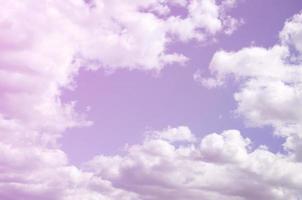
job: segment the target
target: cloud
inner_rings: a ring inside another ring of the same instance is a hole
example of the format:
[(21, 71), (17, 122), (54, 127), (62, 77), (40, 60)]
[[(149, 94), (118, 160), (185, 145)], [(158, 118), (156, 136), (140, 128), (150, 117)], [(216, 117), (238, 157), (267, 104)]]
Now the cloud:
[[(44, 1), (30, 0), (14, 2), (2, 0), (0, 14), (0, 96), (1, 100), (0, 111), (5, 118), (16, 119), (33, 129), (45, 132), (59, 133), (64, 131), (64, 129), (78, 125), (88, 125), (84, 116), (77, 114), (73, 108), (75, 103), (63, 103), (60, 99), (61, 89), (74, 86), (73, 78), (78, 74), (80, 69), (94, 70), (101, 67), (110, 70), (115, 70), (120, 68), (158, 71), (166, 65), (176, 63), (183, 63), (189, 60), (185, 56), (175, 52), (170, 52), (168, 46), (173, 42), (181, 40), (201, 40), (205, 37), (211, 37), (229, 27), (223, 24), (222, 16), (226, 15), (223, 3), (217, 4), (214, 0), (206, 1), (188, 1), (184, 0), (166, 1), (153, 0), (143, 1), (118, 1), (90, 0)], [(175, 6), (187, 13), (183, 18), (171, 11)]]
[[(0, 133), (0, 199), (11, 200), (19, 199), (30, 200), (38, 199), (53, 200), (115, 200), (134, 200), (139, 199), (138, 194), (115, 186), (108, 180), (69, 164), (68, 157), (59, 147), (57, 140), (67, 128), (90, 125), (84, 114), (77, 113), (74, 108), (75, 102), (64, 102), (60, 99), (63, 88), (73, 88), (76, 84), (73, 79), (82, 70), (95, 70), (101, 68), (108, 70), (115, 70), (123, 68), (131, 70), (148, 70), (159, 71), (168, 64), (180, 64), (189, 60), (184, 55), (170, 51), (169, 46), (172, 42), (196, 40), (201, 43), (205, 38), (210, 38), (229, 28), (230, 24), (225, 23), (222, 16), (227, 16), (225, 4), (213, 1), (201, 1), (173, 0), (169, 1), (153, 0), (140, 1), (70, 0), (62, 1), (58, 0), (48, 1), (33, 0), (15, 1), (0, 0)], [(161, 135), (165, 140), (170, 141), (185, 139), (190, 142), (194, 139), (187, 129), (184, 134), (175, 139), (173, 134)], [(176, 7), (184, 11), (184, 17), (172, 10)]]
[(182, 126), (181, 127), (175, 128), (170, 128), (164, 131), (159, 131), (155, 133), (154, 133), (150, 136), (152, 137), (168, 141), (173, 142), (194, 142), (196, 139), (194, 135), (193, 135), (188, 127)]
[[(251, 142), (248, 138), (244, 138), (238, 130), (227, 130), (220, 134), (214, 133), (206, 135), (202, 140), (198, 140), (188, 127), (177, 127), (149, 133), (142, 144), (127, 146), (123, 155), (109, 156), (98, 155), (87, 164), (82, 169), (69, 165), (65, 154), (58, 149), (39, 146), (15, 146), (0, 144), (1, 153), (0, 184), (0, 197), (7, 200), (16, 199), (25, 199), (72, 200), (80, 200), (84, 199), (91, 200), (132, 200), (191, 199), (242, 199), (247, 200), (260, 199), (297, 199), (302, 186), (302, 177), (298, 175), (302, 167), (301, 163), (293, 160), (288, 156), (280, 154), (275, 154), (262, 147), (254, 149), (250, 147)], [(168, 136), (172, 135), (178, 140), (171, 140)]]
[(214, 86), (222, 85), (229, 76), (234, 77), (240, 85), (240, 90), (233, 96), (238, 103), (237, 112), (244, 117), (248, 125), (259, 127), (269, 125), (275, 127), (275, 134), (285, 137), (287, 141), (284, 145), (285, 149), (292, 153), (299, 161), (302, 158), (300, 153), (302, 137), (301, 132), (302, 112), (301, 108), (302, 96), (301, 97), (302, 87), (301, 77), (302, 71), (302, 62), (301, 58), (302, 52), (301, 45), (302, 47), (302, 14), (298, 13), (286, 22), (283, 29), (279, 35), (279, 42), (270, 48), (256, 47), (253, 46), (244, 48), (236, 52), (219, 51), (214, 55), (210, 65), (210, 70), (214, 76), (209, 79), (202, 79), (205, 81), (213, 80), (218, 83)]
[[(274, 126), (278, 134), (286, 137), (285, 147), (290, 154), (275, 154), (263, 147), (251, 149), (251, 141), (243, 136), (236, 130), (228, 130), (220, 134), (212, 133), (200, 140), (185, 126), (150, 133), (141, 144), (128, 146), (123, 155), (109, 156), (98, 155), (82, 168), (73, 166), (69, 163), (67, 155), (62, 151), (57, 143), (57, 139), (67, 128), (91, 124), (85, 117), (74, 110), (75, 102), (65, 103), (60, 99), (62, 88), (74, 87), (74, 78), (81, 69), (92, 70), (103, 68), (108, 70), (127, 69), (149, 70), (158, 71), (168, 64), (187, 62), (188, 58), (169, 49), (170, 44), (177, 41), (184, 42), (193, 40), (201, 42), (221, 32), (230, 33), (241, 23), (228, 15), (226, 11), (237, 3), (233, 0), (220, 1), (208, 0), (176, 0), (116, 1), (92, 0), (40, 1), (36, 0), (12, 1), (0, 0), (0, 138), (0, 199), (11, 200), (19, 199), (30, 200), (40, 199), (51, 200), (113, 200), (210, 199), (258, 200), (265, 199), (298, 199), (302, 189), (301, 165), (299, 152), (302, 147), (300, 131), (301, 113), (299, 108), (301, 97), (300, 67), (301, 59), (301, 13), (286, 22), (284, 29), (280, 34), (280, 42), (271, 48), (253, 47), (244, 49), (238, 52), (220, 52), (216, 53), (211, 64), (211, 71), (217, 75), (208, 82), (212, 87), (223, 84), (227, 75), (234, 75), (242, 84), (241, 89), (235, 96), (238, 106), (237, 112), (244, 116), (249, 124), (256, 126), (269, 125)], [(182, 10), (185, 14), (173, 12), (174, 7)], [(291, 105), (297, 105), (294, 109)]]
[[(247, 122), (254, 126), (271, 125), (275, 127), (278, 134), (286, 137), (285, 148), (291, 153), (287, 154), (275, 154), (263, 147), (252, 149), (250, 140), (243, 137), (238, 130), (228, 130), (220, 134), (212, 133), (199, 140), (186, 126), (156, 131), (149, 134), (142, 143), (127, 147), (123, 155), (110, 156), (98, 155), (82, 168), (69, 165), (68, 157), (60, 148), (56, 141), (67, 128), (90, 124), (83, 115), (74, 110), (75, 102), (63, 103), (60, 98), (62, 88), (74, 87), (73, 79), (81, 69), (95, 70), (101, 67), (108, 70), (126, 69), (151, 70), (159, 71), (166, 65), (174, 63), (185, 63), (188, 58), (169, 49), (169, 44), (176, 41), (186, 42), (192, 40), (201, 42), (221, 32), (230, 33), (241, 23), (227, 15), (227, 10), (235, 5), (236, 1), (192, 0), (161, 1), (157, 0), (137, 1), (69, 0), (40, 1), (36, 0), (8, 1), (0, 0), (0, 138), (0, 199), (11, 200), (19, 199), (30, 200), (38, 199), (53, 200), (115, 200), (210, 199), (258, 200), (265, 199), (298, 199), (302, 188), (300, 153), (302, 141), (299, 133), (301, 118), (300, 106), (301, 94), (300, 70), (301, 56), (301, 13), (286, 22), (284, 29), (280, 34), (280, 42), (271, 48), (252, 47), (236, 52), (220, 52), (216, 53), (211, 64), (211, 70), (217, 76), (206, 82), (211, 86), (223, 85), (226, 76), (232, 75), (242, 83), (241, 90), (234, 95), (238, 105), (237, 112), (244, 116)], [(184, 15), (173, 12), (175, 6), (184, 11)]]
[(0, 134), (1, 138), (0, 145), (0, 199), (11, 200), (19, 199), (30, 200), (36, 200), (40, 199), (51, 200), (81, 200), (85, 199), (90, 200), (111, 200), (115, 199), (128, 200), (133, 200), (137, 199), (135, 194), (113, 187), (111, 182), (104, 180), (100, 177), (96, 177), (93, 173), (85, 172), (77, 167), (70, 165), (66, 154), (56, 146), (49, 144), (48, 139), (49, 135), (42, 132), (32, 130), (26, 127), (16, 121), (0, 118)]
[[(236, 130), (227, 130), (220, 134), (213, 133), (206, 136), (199, 142), (188, 142), (180, 145), (174, 142), (156, 137), (146, 137), (142, 144), (134, 145), (127, 148), (125, 154), (111, 157), (99, 155), (87, 164), (87, 168), (98, 176), (110, 181), (117, 187), (129, 191), (136, 193), (141, 200), (151, 200), (174, 199), (181, 200), (188, 199), (192, 200), (196, 199), (236, 199), (240, 200), (269, 199), (298, 199), (299, 197), (302, 185), (302, 177), (298, 175), (302, 167), (301, 163), (293, 161), (285, 155), (279, 154), (275, 154), (262, 147), (251, 149), (250, 144), (250, 140), (241, 136), (240, 132)], [(162, 132), (165, 136), (170, 131), (174, 134), (183, 135), (184, 127), (169, 129)], [(158, 135), (157, 131), (154, 135)]]

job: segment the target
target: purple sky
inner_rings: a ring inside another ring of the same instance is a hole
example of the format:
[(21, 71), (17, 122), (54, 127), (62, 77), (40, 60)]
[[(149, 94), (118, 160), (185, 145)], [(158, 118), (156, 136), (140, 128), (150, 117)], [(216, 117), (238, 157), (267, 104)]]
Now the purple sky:
[(302, 195), (302, 0), (43, 0), (0, 0), (0, 200), (300, 200)]
[(273, 45), (278, 39), (278, 34), (284, 25), (284, 21), (299, 11), (302, 7), (302, 2), (298, 0), (285, 1), (281, 0), (255, 0), (251, 1), (240, 1), (235, 9), (230, 12), (232, 16), (243, 19), (245, 23), (241, 26), (231, 36), (219, 35), (216, 42), (211, 42), (207, 44), (203, 44), (193, 41), (188, 44), (175, 44), (170, 47), (173, 51), (181, 52), (190, 58), (190, 62), (184, 66), (172, 65), (167, 67), (158, 74), (147, 72), (121, 70), (108, 74), (102, 70), (90, 72), (82, 71), (76, 79), (77, 86), (74, 91), (64, 91), (64, 100), (77, 100), (77, 109), (84, 111), (88, 105), (92, 109), (87, 113), (88, 119), (94, 121), (94, 125), (90, 127), (69, 130), (61, 141), (64, 151), (68, 153), (72, 162), (78, 164), (89, 159), (99, 152), (110, 155), (121, 151), (126, 143), (133, 144), (142, 140), (145, 130), (160, 130), (168, 126), (175, 127), (186, 124), (196, 134), (200, 136), (213, 132), (218, 132), (228, 129), (239, 129), (245, 135), (253, 139), (256, 145), (266, 144), (274, 151), (280, 151), (283, 140), (271, 134), (262, 134), (273, 131), (268, 127), (264, 128), (247, 128), (241, 118), (236, 117), (231, 111), (237, 107), (232, 97), (237, 84), (230, 83), (225, 87), (212, 90), (202, 87), (192, 79), (193, 75), (198, 69), (207, 75), (209, 64), (215, 51), (222, 49), (229, 51), (236, 51), (241, 48), (252, 44), (267, 47)]

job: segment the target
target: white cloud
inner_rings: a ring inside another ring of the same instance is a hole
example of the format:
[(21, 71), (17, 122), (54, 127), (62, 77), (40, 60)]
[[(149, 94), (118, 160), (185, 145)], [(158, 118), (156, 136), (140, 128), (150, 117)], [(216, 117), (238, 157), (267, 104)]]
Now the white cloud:
[[(11, 200), (19, 199), (30, 200), (38, 199), (53, 200), (134, 200), (139, 199), (138, 194), (118, 188), (109, 181), (73, 166), (69, 164), (67, 155), (61, 151), (56, 139), (68, 128), (76, 126), (89, 125), (84, 115), (78, 114), (74, 109), (75, 102), (63, 103), (60, 98), (62, 88), (72, 87), (76, 84), (73, 79), (78, 74), (80, 69), (94, 70), (102, 67), (108, 70), (115, 70), (120, 68), (159, 71), (166, 65), (176, 63), (183, 63), (188, 60), (185, 56), (170, 51), (168, 45), (172, 42), (179, 40), (200, 40), (206, 37), (214, 37), (216, 33), (221, 32), (229, 26), (222, 23), (222, 6), (211, 0), (190, 1), (184, 0), (163, 1), (159, 0), (127, 0), (123, 1), (91, 0), (51, 0), (35, 0), (13, 1), (0, 0), (0, 138), (0, 199)], [(183, 132), (186, 128), (181, 128), (183, 134), (176, 133), (159, 136), (168, 141), (175, 140), (194, 140), (189, 130)], [(171, 11), (171, 6), (177, 6), (189, 14), (181, 18)], [(169, 154), (174, 152), (163, 142), (164, 151), (155, 153)], [(174, 24), (183, 24), (183, 29), (176, 29)]]
[(286, 45), (292, 46), (298, 51), (301, 53), (302, 53), (302, 29), (301, 25), (302, 21), (302, 16), (301, 14), (297, 14), (291, 19), (286, 22), (285, 25), (283, 29), (280, 33), (280, 38), (283, 44)]
[[(137, 193), (139, 199), (146, 200), (179, 199), (179, 200), (190, 199), (236, 199), (240, 200), (269, 199), (298, 199), (302, 188), (302, 176), (298, 175), (302, 168), (302, 164), (294, 161), (284, 155), (274, 154), (263, 148), (258, 148), (253, 150), (249, 148), (250, 140), (242, 137), (238, 130), (230, 130), (219, 134), (214, 133), (208, 135), (200, 141), (200, 145), (197, 143), (190, 143), (178, 146), (169, 141), (155, 137), (147, 137), (142, 144), (128, 147), (125, 155), (112, 157), (98, 156), (88, 163), (87, 167), (98, 176), (110, 181), (116, 186), (123, 189)], [(170, 129), (173, 133), (176, 129)], [(167, 130), (162, 133), (166, 134)]]
[[(196, 138), (187, 127), (170, 128), (146, 137), (143, 143), (127, 147), (125, 155), (109, 156), (97, 156), (89, 163), (87, 169), (81, 169), (69, 164), (67, 156), (56, 144), (56, 139), (66, 128), (87, 123), (84, 116), (77, 114), (73, 108), (73, 103), (65, 104), (60, 99), (61, 88), (72, 86), (73, 80), (80, 68), (95, 69), (102, 67), (112, 70), (121, 68), (147, 70), (159, 70), (167, 64), (182, 63), (188, 60), (183, 55), (170, 52), (167, 46), (176, 39), (183, 41), (196, 40), (202, 41), (220, 32), (231, 33), (239, 22), (226, 15), (226, 8), (234, 6), (234, 0), (227, 0), (219, 4), (212, 0), (188, 1), (184, 0), (166, 1), (153, 0), (143, 1), (107, 1), (97, 0), (84, 2), (80, 0), (52, 1), (27, 0), (21, 1), (8, 1), (0, 0), (0, 114), (0, 199), (11, 200), (19, 199), (72, 200), (152, 200), (173, 199), (178, 200), (210, 199), (254, 200), (269, 199), (292, 200), (300, 198), (302, 187), (300, 152), (302, 145), (300, 132), (301, 112), (300, 106), (301, 98), (300, 64), (301, 46), (301, 13), (288, 21), (280, 35), (280, 43), (268, 49), (257, 47), (246, 48), (238, 52), (219, 52), (215, 55), (211, 64), (212, 72), (217, 75), (216, 79), (204, 80), (211, 86), (221, 85), (227, 75), (231, 74), (243, 83), (241, 89), (235, 96), (238, 106), (237, 111), (245, 117), (250, 124), (258, 126), (270, 124), (276, 128), (276, 133), (286, 137), (285, 149), (294, 154), (285, 155), (273, 153), (264, 148), (250, 149), (250, 139), (242, 137), (238, 131), (231, 130), (218, 134), (214, 133), (206, 136), (198, 143)], [(172, 13), (170, 7), (173, 4), (184, 8), (189, 15), (181, 17)]]
[[(7, 118), (16, 119), (34, 129), (39, 130), (58, 133), (69, 127), (86, 124), (85, 117), (74, 112), (73, 103), (61, 103), (60, 96), (62, 87), (72, 87), (73, 79), (77, 74), (80, 68), (97, 69), (101, 67), (111, 70), (122, 68), (158, 71), (168, 64), (183, 63), (189, 59), (184, 56), (174, 52), (169, 52), (168, 45), (178, 38), (185, 38), (185, 40), (200, 39), (197, 35), (201, 35), (209, 37), (226, 28), (222, 23), (221, 14), (226, 15), (219, 8), (225, 6), (217, 4), (214, 0), (174, 1), (149, 0), (145, 1), (122, 1), (86, 0), (47, 1), (29, 0), (12, 2), (1, 0), (0, 17), (0, 83), (1, 97), (0, 112)], [(177, 17), (177, 13), (171, 12), (171, 6), (177, 6), (189, 13), (183, 18)], [(156, 10), (165, 10), (165, 16), (158, 16)], [(176, 31), (175, 24), (180, 29)], [(181, 25), (188, 26), (188, 29)]]
[(133, 200), (137, 199), (135, 194), (113, 187), (111, 182), (104, 180), (100, 177), (97, 177), (93, 174), (82, 170), (69, 164), (67, 156), (64, 152), (57, 147), (48, 145), (48, 140), (44, 138), (48, 136), (40, 132), (34, 132), (27, 127), (24, 127), (15, 121), (0, 118), (0, 135), (1, 139), (0, 144), (0, 199), (11, 200), (19, 199), (30, 200), (42, 199), (51, 200), (80, 200), (84, 199), (89, 200), (111, 200), (115, 199), (126, 200)]
[(173, 143), (174, 142), (194, 142), (196, 139), (194, 135), (191, 132), (189, 128), (184, 126), (181, 126), (177, 128), (170, 128), (164, 131), (159, 131), (155, 133), (151, 133), (153, 134), (149, 136), (152, 137), (160, 139), (169, 141)]
[(302, 15), (300, 12), (286, 22), (283, 29), (280, 33), (280, 42), (270, 48), (256, 47), (250, 47), (244, 48), (237, 52), (232, 52), (218, 51), (213, 57), (210, 67), (211, 72), (215, 75), (215, 79), (209, 77), (209, 80), (213, 80), (222, 84), (228, 76), (234, 77), (240, 84), (240, 90), (233, 96), (238, 103), (237, 112), (244, 117), (248, 125), (262, 127), (260, 126), (269, 125), (275, 127), (275, 134), (280, 135), (286, 138), (285, 149), (292, 153), (300, 161), (302, 157), (300, 152), (302, 137), (301, 132), (302, 112), (301, 108), (302, 96), (302, 84), (301, 80), (302, 70), (301, 50), (302, 42), (301, 38), (302, 32)]

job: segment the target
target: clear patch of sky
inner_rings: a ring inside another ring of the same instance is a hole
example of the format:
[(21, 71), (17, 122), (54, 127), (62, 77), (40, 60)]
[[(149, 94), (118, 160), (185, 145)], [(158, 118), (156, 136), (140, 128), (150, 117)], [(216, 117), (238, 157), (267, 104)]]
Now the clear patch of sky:
[(131, 144), (140, 143), (146, 130), (161, 130), (169, 126), (174, 127), (186, 125), (199, 137), (212, 132), (220, 132), (227, 129), (239, 129), (243, 135), (251, 138), (255, 146), (262, 145), (268, 145), (273, 152), (280, 151), (283, 140), (272, 135), (271, 127), (257, 128), (247, 128), (241, 118), (235, 117), (232, 111), (237, 107), (232, 97), (238, 86), (234, 82), (230, 81), (227, 86), (218, 89), (208, 90), (193, 80), (193, 74), (198, 70), (208, 75), (208, 65), (214, 53), (218, 50), (222, 49), (235, 51), (252, 44), (267, 47), (271, 46), (278, 41), (278, 33), (282, 28), (285, 20), (298, 12), (302, 7), (302, 0), (258, 0), (248, 1), (241, 1), (236, 9), (231, 12), (234, 17), (243, 19), (245, 23), (231, 36), (218, 35), (217, 42), (211, 42), (204, 44), (193, 42), (185, 45), (181, 44), (174, 44), (169, 50), (183, 53), (191, 59), (186, 66), (168, 66), (158, 75), (148, 72), (119, 70), (109, 75), (102, 70), (92, 72), (82, 71), (76, 79), (77, 87), (74, 91), (65, 90), (63, 94), (63, 101), (76, 100), (78, 112), (85, 112), (87, 106), (92, 107), (87, 113), (88, 119), (94, 121), (94, 125), (90, 127), (74, 129), (69, 130), (61, 140), (62, 147), (67, 152), (72, 163), (78, 164), (89, 159), (98, 154), (114, 154), (120, 152), (126, 143)]

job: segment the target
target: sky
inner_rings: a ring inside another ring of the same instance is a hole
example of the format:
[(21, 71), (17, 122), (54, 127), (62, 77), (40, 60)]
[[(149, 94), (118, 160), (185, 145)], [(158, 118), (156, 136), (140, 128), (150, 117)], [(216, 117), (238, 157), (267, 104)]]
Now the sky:
[[(122, 150), (124, 144), (134, 144), (141, 141), (144, 132), (151, 130), (161, 130), (169, 126), (174, 127), (186, 125), (196, 134), (200, 136), (213, 132), (218, 132), (228, 129), (239, 129), (247, 136), (254, 139), (256, 144), (260, 145), (269, 143), (272, 151), (281, 151), (282, 139), (262, 132), (273, 132), (269, 127), (258, 129), (251, 129), (245, 126), (242, 120), (231, 112), (236, 109), (236, 103), (233, 99), (233, 94), (236, 90), (236, 83), (229, 82), (225, 87), (210, 90), (194, 81), (192, 77), (196, 73), (200, 72), (207, 74), (210, 61), (215, 51), (222, 49), (229, 51), (235, 51), (252, 44), (269, 47), (278, 41), (278, 34), (284, 25), (284, 21), (300, 11), (302, 4), (297, 1), (290, 2), (269, 0), (263, 1), (251, 1), (239, 2), (235, 9), (230, 10), (230, 14), (246, 22), (230, 36), (222, 35), (217, 36), (216, 41), (205, 44), (194, 41), (187, 43), (172, 44), (171, 50), (184, 53), (191, 60), (185, 65), (171, 65), (166, 67), (158, 75), (153, 72), (120, 70), (109, 74), (104, 70), (92, 71), (83, 71), (76, 77), (77, 89), (64, 91), (63, 100), (68, 101), (77, 100), (77, 109), (85, 112), (87, 107), (92, 108), (87, 113), (88, 119), (93, 121), (95, 125), (77, 129), (69, 129), (62, 140), (63, 148), (77, 164), (88, 160), (94, 155), (99, 152), (110, 154), (116, 153)], [(272, 7), (268, 13), (267, 7)], [(85, 146), (85, 148), (78, 148), (78, 146)]]
[(302, 126), (302, 0), (193, 0), (40, 0), (8, 1), (0, 0), (0, 200), (202, 200), (298, 200), (302, 198)]

